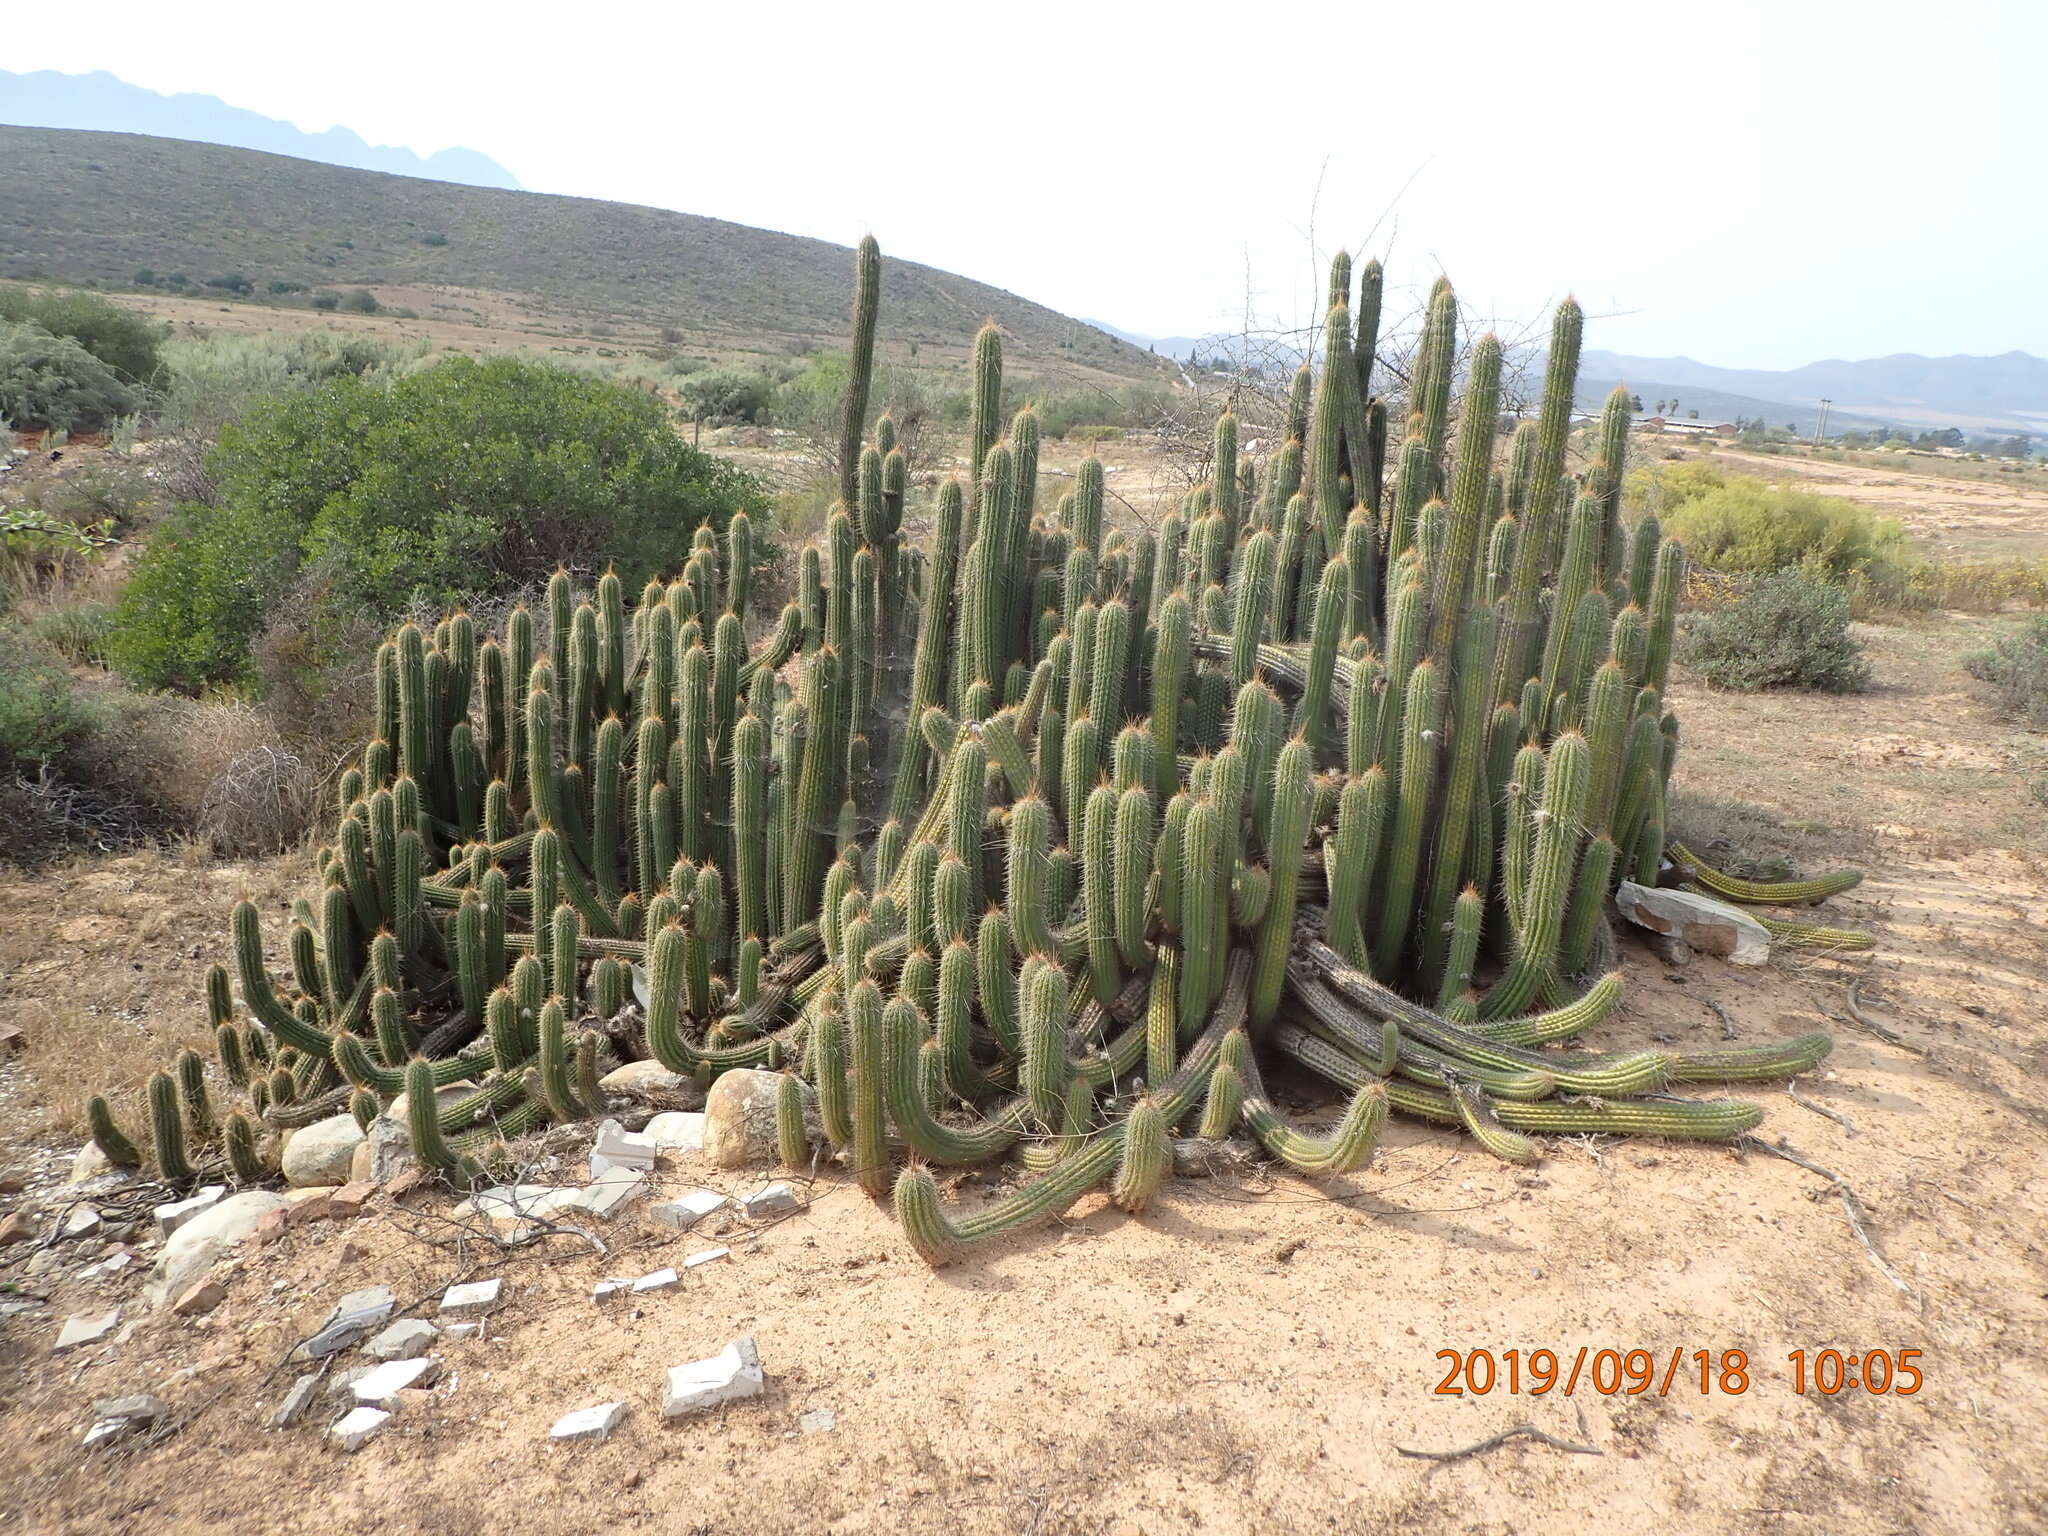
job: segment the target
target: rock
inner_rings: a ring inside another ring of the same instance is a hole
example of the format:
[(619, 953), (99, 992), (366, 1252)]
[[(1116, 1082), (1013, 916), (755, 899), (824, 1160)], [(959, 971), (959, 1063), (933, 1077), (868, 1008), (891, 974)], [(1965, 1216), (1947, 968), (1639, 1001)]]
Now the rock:
[(439, 1334), (439, 1329), (422, 1319), (404, 1318), (391, 1323), (363, 1344), (363, 1352), (373, 1359), (381, 1361), (409, 1360), (425, 1354)]
[(790, 1214), (801, 1210), (804, 1206), (793, 1185), (777, 1180), (739, 1199), (738, 1204), (743, 1215), (750, 1219), (766, 1219)]
[(351, 1114), (341, 1114), (316, 1122), (297, 1131), (285, 1147), (281, 1159), (281, 1169), (288, 1184), (295, 1188), (342, 1185), (350, 1180), (352, 1161), (356, 1148), (366, 1140), (365, 1134)]
[(684, 1269), (691, 1269), (726, 1258), (730, 1253), (729, 1247), (717, 1247), (693, 1253), (684, 1259)]
[(188, 1221), (216, 1205), (226, 1196), (226, 1185), (208, 1185), (186, 1199), (157, 1206), (155, 1212), (159, 1235), (167, 1239)]
[(439, 1315), (453, 1319), (476, 1318), (496, 1310), (501, 1304), (502, 1280), (495, 1278), (486, 1280), (451, 1286), (444, 1295), (438, 1309)]
[(616, 1120), (606, 1120), (600, 1127), (588, 1162), (592, 1179), (600, 1178), (611, 1169), (651, 1170), (655, 1165), (658, 1149), (652, 1138), (639, 1134), (626, 1132)]
[(111, 1334), (120, 1320), (120, 1309), (116, 1308), (98, 1317), (76, 1316), (69, 1318), (62, 1326), (51, 1352), (55, 1355), (99, 1342)]
[(351, 1384), (350, 1392), (359, 1404), (389, 1409), (397, 1402), (400, 1393), (429, 1385), (438, 1377), (440, 1365), (437, 1360), (424, 1357), (391, 1361), (376, 1367)]
[(171, 1412), (169, 1405), (150, 1393), (137, 1393), (114, 1398), (96, 1400), (93, 1409), (97, 1419), (149, 1424)]
[(598, 1086), (603, 1092), (658, 1104), (700, 1105), (703, 1101), (702, 1091), (691, 1078), (672, 1072), (652, 1058), (625, 1064), (600, 1077)]
[(783, 1073), (738, 1068), (721, 1074), (712, 1085), (705, 1105), (704, 1150), (715, 1167), (734, 1168), (776, 1163), (780, 1158), (777, 1130), (777, 1101)]
[(352, 1453), (358, 1450), (380, 1431), (391, 1417), (390, 1413), (371, 1406), (361, 1406), (352, 1410), (329, 1431), (330, 1436), (340, 1443), (344, 1451)]
[(75, 1240), (91, 1236), (98, 1232), (103, 1224), (103, 1219), (97, 1209), (89, 1205), (80, 1205), (72, 1210), (65, 1219), (59, 1235), (60, 1240)]
[(106, 1449), (138, 1427), (130, 1420), (101, 1420), (94, 1423), (87, 1432), (82, 1443), (86, 1450)]
[(658, 1149), (701, 1152), (705, 1145), (706, 1114), (672, 1111), (654, 1115), (645, 1126), (641, 1134), (652, 1139)]
[(316, 1371), (298, 1377), (269, 1421), (269, 1428), (280, 1429), (288, 1427), (302, 1417), (317, 1396), (321, 1383), (321, 1374)]
[(695, 1190), (675, 1200), (656, 1203), (649, 1208), (648, 1216), (657, 1223), (682, 1231), (690, 1231), (707, 1217), (726, 1207), (729, 1202), (725, 1195), (710, 1190)]
[(364, 1138), (354, 1149), (348, 1171), (349, 1183), (363, 1183), (380, 1187), (391, 1183), (401, 1175), (417, 1166), (406, 1124), (387, 1115), (373, 1121)]
[(800, 1416), (798, 1423), (799, 1431), (806, 1435), (830, 1431), (836, 1428), (836, 1414), (831, 1409), (814, 1409)]
[(15, 1211), (0, 1220), (0, 1247), (32, 1240), (34, 1236), (32, 1223), (21, 1211)]
[(172, 1303), (172, 1310), (175, 1315), (187, 1317), (208, 1315), (225, 1300), (225, 1288), (217, 1281), (205, 1279), (193, 1284)]
[(328, 1378), (325, 1390), (328, 1395), (341, 1398), (351, 1398), (354, 1385), (369, 1376), (377, 1367), (366, 1365), (343, 1370), (335, 1373)]
[(680, 1282), (677, 1272), (673, 1267), (666, 1267), (639, 1277), (632, 1284), (631, 1289), (634, 1294), (643, 1294), (672, 1288)]
[(661, 1411), (665, 1417), (676, 1417), (707, 1409), (722, 1403), (761, 1395), (766, 1387), (754, 1338), (743, 1337), (730, 1342), (717, 1356), (671, 1368), (666, 1375)]
[(207, 1271), (222, 1253), (246, 1240), (266, 1214), (287, 1207), (285, 1196), (272, 1191), (251, 1190), (232, 1195), (187, 1222), (164, 1244), (154, 1267), (159, 1281), (150, 1288), (155, 1305), (163, 1306), (182, 1294)]
[[(446, 1110), (477, 1092), (477, 1083), (464, 1079), (438, 1088), (435, 1093), (437, 1109)], [(385, 1109), (382, 1118), (389, 1119), (403, 1129), (408, 1121), (409, 1095), (400, 1092)]]
[(1672, 968), (1682, 968), (1690, 964), (1695, 959), (1695, 951), (1686, 941), (1675, 934), (1660, 934), (1652, 933), (1648, 939), (1649, 948), (1663, 963)]
[(89, 1140), (75, 1155), (67, 1182), (74, 1184), (84, 1183), (116, 1171), (115, 1166), (95, 1142)]
[(1726, 958), (1738, 965), (1761, 965), (1770, 955), (1770, 936), (1760, 923), (1734, 907), (1710, 897), (1676, 889), (1644, 886), (1623, 880), (1615, 893), (1615, 903), (1624, 918), (1657, 934), (1674, 935), (1696, 950)]
[(124, 1250), (117, 1250), (108, 1257), (80, 1272), (82, 1278), (102, 1278), (117, 1274), (129, 1267), (134, 1261), (133, 1255)]
[(377, 1286), (354, 1291), (341, 1298), (320, 1330), (300, 1348), (299, 1354), (306, 1359), (320, 1359), (351, 1347), (382, 1326), (392, 1316), (397, 1300), (389, 1287)]
[(581, 1193), (577, 1203), (579, 1208), (600, 1219), (609, 1219), (645, 1194), (647, 1187), (646, 1175), (643, 1171), (621, 1167), (609, 1169), (592, 1181)]
[(452, 1322), (445, 1327), (443, 1338), (453, 1341), (462, 1341), (478, 1339), (484, 1337), (486, 1325), (483, 1320)]
[(627, 1405), (623, 1402), (611, 1402), (574, 1411), (557, 1420), (550, 1430), (550, 1442), (605, 1441), (625, 1416)]

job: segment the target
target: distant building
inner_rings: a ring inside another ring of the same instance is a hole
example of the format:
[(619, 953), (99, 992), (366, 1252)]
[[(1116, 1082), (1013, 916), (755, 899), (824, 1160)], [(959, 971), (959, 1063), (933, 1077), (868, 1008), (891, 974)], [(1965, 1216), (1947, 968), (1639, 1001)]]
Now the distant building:
[(1640, 415), (1632, 419), (1632, 430), (1653, 434), (1666, 434), (1697, 437), (1708, 436), (1731, 438), (1736, 436), (1738, 430), (1734, 423), (1716, 423), (1694, 420), (1677, 420), (1655, 415)]

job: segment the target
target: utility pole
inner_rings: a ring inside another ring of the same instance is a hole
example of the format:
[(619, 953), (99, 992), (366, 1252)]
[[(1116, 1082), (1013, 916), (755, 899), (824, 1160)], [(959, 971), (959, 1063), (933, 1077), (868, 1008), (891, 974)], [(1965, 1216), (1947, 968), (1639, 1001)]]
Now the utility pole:
[(1831, 402), (1830, 398), (1822, 397), (1819, 402), (1819, 408), (1815, 435), (1813, 440), (1815, 445), (1824, 440), (1826, 423)]

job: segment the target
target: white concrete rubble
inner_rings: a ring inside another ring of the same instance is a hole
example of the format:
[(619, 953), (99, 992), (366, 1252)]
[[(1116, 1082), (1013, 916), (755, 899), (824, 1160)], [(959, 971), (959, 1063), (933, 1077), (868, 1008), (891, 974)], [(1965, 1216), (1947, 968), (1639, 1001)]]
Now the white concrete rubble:
[(439, 1335), (439, 1331), (433, 1324), (421, 1319), (402, 1318), (392, 1322), (364, 1344), (363, 1351), (370, 1358), (381, 1361), (409, 1360), (425, 1354)]
[(352, 1453), (358, 1450), (385, 1426), (392, 1416), (389, 1412), (370, 1406), (359, 1406), (350, 1412), (329, 1431), (330, 1435), (340, 1443), (344, 1451)]
[(439, 1374), (440, 1365), (437, 1360), (423, 1357), (390, 1361), (373, 1369), (352, 1384), (350, 1393), (358, 1403), (389, 1410), (396, 1403), (401, 1392), (430, 1385)]
[(623, 1402), (611, 1402), (576, 1410), (558, 1419), (550, 1430), (550, 1441), (559, 1443), (606, 1440), (625, 1416), (627, 1405)]
[(100, 1342), (113, 1332), (120, 1319), (120, 1309), (116, 1308), (98, 1317), (74, 1316), (65, 1321), (52, 1348), (52, 1354), (58, 1354)]
[(670, 1201), (659, 1202), (650, 1207), (648, 1214), (656, 1223), (684, 1231), (691, 1230), (707, 1217), (727, 1206), (729, 1202), (726, 1196), (715, 1191), (699, 1189)]
[(497, 1309), (501, 1304), (503, 1280), (494, 1278), (485, 1280), (451, 1286), (442, 1298), (438, 1309), (439, 1315), (451, 1318), (470, 1318), (479, 1317)]
[(349, 1293), (341, 1298), (320, 1330), (300, 1348), (303, 1358), (318, 1359), (353, 1346), (387, 1322), (396, 1308), (396, 1297), (388, 1287), (376, 1286)]
[(743, 1214), (750, 1219), (760, 1219), (788, 1214), (802, 1209), (802, 1201), (791, 1184), (777, 1180), (739, 1199), (739, 1205)]
[(766, 1389), (755, 1339), (743, 1337), (730, 1342), (718, 1355), (669, 1369), (663, 1392), (662, 1413), (667, 1418), (698, 1412), (725, 1402), (758, 1396)]
[(684, 1259), (684, 1269), (692, 1269), (728, 1257), (730, 1253), (729, 1247), (717, 1247), (693, 1253)]
[(643, 1294), (671, 1288), (678, 1284), (679, 1278), (676, 1270), (671, 1267), (665, 1267), (656, 1271), (644, 1275), (633, 1281), (631, 1289), (634, 1294)]

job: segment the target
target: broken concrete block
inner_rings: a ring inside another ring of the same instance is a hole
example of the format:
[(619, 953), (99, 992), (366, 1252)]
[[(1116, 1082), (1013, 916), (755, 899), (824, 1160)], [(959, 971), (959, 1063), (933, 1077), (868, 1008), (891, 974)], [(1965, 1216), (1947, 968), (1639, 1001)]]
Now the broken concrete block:
[(315, 1359), (336, 1353), (352, 1346), (384, 1324), (396, 1309), (396, 1299), (389, 1287), (377, 1286), (348, 1293), (338, 1302), (320, 1331), (303, 1345), (300, 1352), (303, 1357)]
[(352, 1453), (358, 1450), (383, 1428), (390, 1418), (390, 1413), (371, 1406), (359, 1406), (351, 1411), (329, 1431), (331, 1437), (338, 1441), (344, 1451)]
[(443, 1335), (447, 1340), (458, 1341), (471, 1340), (483, 1337), (486, 1326), (483, 1320), (455, 1322), (448, 1324)]
[(189, 1288), (174, 1301), (172, 1308), (175, 1315), (186, 1317), (202, 1316), (211, 1313), (225, 1298), (225, 1289), (219, 1282), (208, 1279), (197, 1282)]
[(433, 1324), (420, 1319), (402, 1318), (389, 1324), (365, 1343), (362, 1351), (371, 1358), (380, 1361), (409, 1360), (425, 1354), (440, 1333)]
[(617, 1120), (605, 1120), (600, 1127), (591, 1152), (591, 1171), (593, 1179), (611, 1168), (652, 1169), (655, 1165), (658, 1149), (653, 1139), (643, 1134), (626, 1132)]
[(398, 1400), (399, 1394), (411, 1389), (430, 1385), (440, 1372), (440, 1363), (436, 1360), (424, 1357), (389, 1361), (374, 1368), (353, 1383), (349, 1391), (358, 1403), (388, 1409)]
[(729, 1247), (717, 1247), (693, 1253), (684, 1259), (684, 1269), (691, 1269), (726, 1258), (730, 1253)]
[(708, 1216), (724, 1208), (729, 1202), (725, 1195), (709, 1190), (695, 1190), (673, 1201), (659, 1202), (650, 1207), (648, 1214), (656, 1223), (683, 1231), (691, 1230)]
[(82, 1442), (84, 1448), (88, 1450), (105, 1449), (138, 1427), (132, 1420), (106, 1419), (95, 1422), (89, 1429)]
[(1769, 959), (1771, 936), (1754, 918), (1730, 905), (1707, 896), (1673, 888), (1649, 887), (1623, 880), (1615, 892), (1615, 905), (1625, 919), (1654, 933), (1678, 937), (1693, 950), (1720, 956), (1740, 965), (1761, 965)]
[(481, 1190), (455, 1206), (450, 1215), (458, 1220), (478, 1215), (493, 1221), (544, 1220), (562, 1211), (581, 1208), (585, 1190), (579, 1186), (530, 1185), (498, 1185)]
[(607, 1278), (596, 1283), (593, 1288), (592, 1299), (599, 1302), (609, 1301), (620, 1295), (628, 1293), (634, 1288), (634, 1281), (623, 1278)]
[(802, 1209), (802, 1202), (791, 1184), (777, 1180), (741, 1198), (738, 1203), (743, 1214), (750, 1219), (763, 1219), (789, 1214)]
[(155, 1212), (159, 1235), (167, 1239), (188, 1221), (219, 1203), (227, 1195), (226, 1185), (210, 1185), (201, 1189), (189, 1198), (157, 1206)]
[(550, 1430), (550, 1441), (557, 1443), (606, 1440), (625, 1416), (627, 1405), (623, 1402), (611, 1402), (574, 1411), (557, 1420)]
[(485, 1280), (451, 1286), (443, 1296), (438, 1309), (438, 1315), (453, 1319), (482, 1317), (501, 1306), (502, 1280), (494, 1278)]
[(349, 1181), (355, 1150), (367, 1138), (352, 1115), (344, 1113), (316, 1122), (295, 1132), (285, 1146), (279, 1164), (288, 1184), (294, 1188), (337, 1187)]
[(269, 1428), (280, 1429), (288, 1427), (302, 1417), (317, 1396), (321, 1383), (320, 1372), (311, 1372), (298, 1377), (269, 1421)]
[(800, 1416), (798, 1423), (799, 1431), (805, 1435), (830, 1431), (836, 1428), (836, 1415), (832, 1409), (813, 1409)]
[(654, 1115), (646, 1124), (641, 1134), (653, 1140), (659, 1149), (700, 1152), (704, 1149), (706, 1117), (703, 1113), (673, 1111)]
[(631, 1289), (634, 1294), (643, 1294), (671, 1288), (678, 1284), (679, 1278), (676, 1270), (671, 1267), (666, 1267), (640, 1277), (633, 1282)]
[(721, 1403), (760, 1395), (766, 1387), (754, 1338), (743, 1337), (730, 1342), (717, 1356), (670, 1368), (665, 1381), (662, 1406), (664, 1417), (676, 1417), (707, 1409)]
[(59, 1354), (100, 1342), (113, 1332), (120, 1319), (120, 1309), (116, 1308), (98, 1317), (75, 1316), (66, 1320), (52, 1349), (52, 1354)]
[(647, 1189), (646, 1174), (641, 1170), (617, 1167), (608, 1170), (594, 1179), (582, 1192), (577, 1205), (597, 1219), (609, 1219), (645, 1194)]

